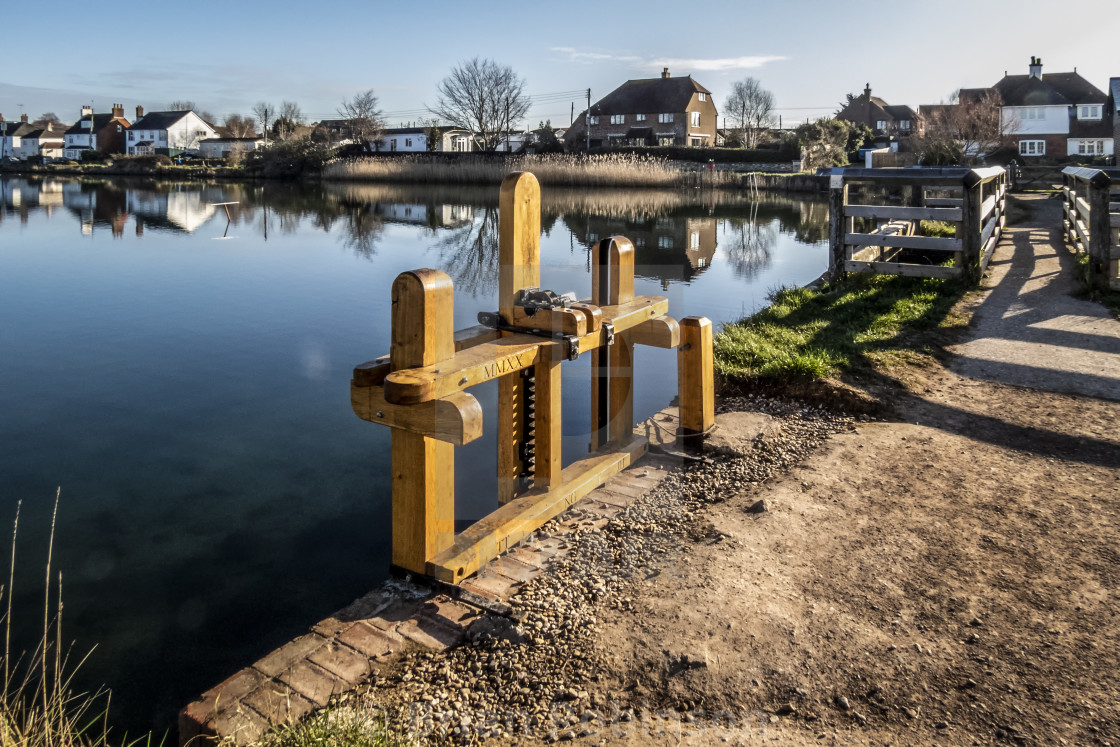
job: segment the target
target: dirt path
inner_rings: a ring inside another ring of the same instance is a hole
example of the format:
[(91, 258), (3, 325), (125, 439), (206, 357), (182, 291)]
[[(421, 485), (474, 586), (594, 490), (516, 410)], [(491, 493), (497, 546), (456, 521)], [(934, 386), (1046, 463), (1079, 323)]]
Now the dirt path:
[[(992, 263), (995, 288), (972, 301), (975, 322), (946, 365), (936, 362), (890, 370), (873, 388), (893, 404), (893, 415), (840, 434), (780, 479), (729, 491), (703, 510), (703, 520), (719, 531), (670, 555), (626, 612), (610, 612), (597, 638), (608, 664), (605, 690), (669, 718), (614, 725), (596, 736), (610, 744), (1120, 744), (1120, 324), (1098, 307), (1071, 297), (1071, 260), (1058, 242), (1053, 202), (1034, 200), (1036, 222), (1012, 230)], [(749, 511), (761, 499), (766, 511)]]

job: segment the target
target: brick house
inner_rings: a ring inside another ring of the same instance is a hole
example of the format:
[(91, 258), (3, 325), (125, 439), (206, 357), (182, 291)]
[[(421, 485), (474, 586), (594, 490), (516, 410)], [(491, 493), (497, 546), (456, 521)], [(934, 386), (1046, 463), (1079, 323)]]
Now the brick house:
[(713, 146), (716, 142), (718, 112), (710, 91), (688, 76), (673, 79), (667, 67), (658, 78), (629, 80), (590, 107), (590, 112), (582, 112), (565, 134), (565, 142), (569, 149), (581, 149), (587, 146), (589, 128), (591, 148), (631, 146)]
[(961, 89), (960, 99), (978, 98), (991, 91), (998, 93), (1002, 100), (1001, 121), (1023, 157), (1110, 156), (1114, 155), (1114, 110), (1109, 104), (1109, 95), (1094, 86), (1076, 72), (1042, 74), (1042, 60), (1032, 56), (1027, 75), (1006, 75), (990, 89)]
[(1111, 78), (1109, 86), (1109, 111), (1112, 117), (1113, 125), (1113, 143), (1114, 147), (1113, 156), (1113, 163), (1116, 164), (1115, 151), (1115, 144), (1120, 141), (1120, 78)]
[(80, 159), (85, 151), (93, 150), (102, 153), (124, 153), (125, 132), (130, 126), (123, 113), (123, 105), (114, 104), (110, 113), (94, 114), (92, 107), (82, 106), (79, 121), (64, 132), (64, 154), (66, 158)]
[(861, 95), (854, 97), (834, 118), (858, 124), (863, 124), (872, 130), (877, 142), (883, 143), (916, 134), (920, 134), (920, 120), (918, 115), (911, 107), (904, 105), (889, 105), (882, 99), (872, 95), (869, 82)]

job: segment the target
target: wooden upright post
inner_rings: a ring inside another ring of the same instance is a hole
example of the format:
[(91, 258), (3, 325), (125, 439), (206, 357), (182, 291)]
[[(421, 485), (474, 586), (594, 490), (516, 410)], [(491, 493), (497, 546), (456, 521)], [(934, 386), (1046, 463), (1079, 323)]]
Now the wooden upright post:
[[(454, 445), (395, 427), (392, 432), (392, 563), (398, 567), (420, 574), (427, 574), (427, 559), (450, 547), (454, 540)], [(401, 273), (392, 286), (390, 369), (394, 371), (437, 364), (454, 356), (453, 284), (450, 277), (439, 270), (424, 269)]]
[[(592, 352), (592, 398), (591, 449), (595, 450), (609, 441), (627, 437), (633, 430), (633, 342), (632, 332), (619, 332), (609, 350), (597, 349)], [(635, 299), (634, 271), (634, 248), (629, 240), (619, 235), (601, 240), (593, 249), (592, 274), (592, 303), (597, 306), (625, 304)]]
[(678, 395), (681, 433), (685, 435), (704, 433), (714, 424), (714, 385), (713, 332), (711, 321), (704, 317), (689, 316), (680, 320), (680, 345), (678, 349)]
[[(501, 186), (499, 200), (500, 219), (499, 232), (499, 313), (510, 324), (515, 319), (514, 306), (520, 289), (540, 286), (540, 187), (534, 174), (516, 171), (505, 178)], [(527, 387), (521, 373), (512, 373), (499, 378), (497, 429), (498, 439), (498, 499), (500, 504), (508, 503), (522, 491), (521, 476), (530, 470), (522, 458), (521, 447), (526, 441), (531, 427)], [(555, 382), (549, 381), (545, 386), (559, 385), (559, 369), (557, 365)]]
[(1087, 183), (1088, 199), (1090, 214), (1087, 226), (1089, 232), (1090, 246), (1086, 247), (1090, 261), (1090, 284), (1106, 292), (1110, 288), (1112, 232), (1110, 211), (1110, 197), (1111, 179), (1105, 172), (1099, 171)]
[(844, 213), (848, 198), (848, 185), (844, 183), (843, 175), (832, 175), (830, 179), (829, 206), (830, 226), (830, 261), (829, 276), (834, 280), (843, 276), (846, 270), (845, 232), (847, 228), (847, 221)]

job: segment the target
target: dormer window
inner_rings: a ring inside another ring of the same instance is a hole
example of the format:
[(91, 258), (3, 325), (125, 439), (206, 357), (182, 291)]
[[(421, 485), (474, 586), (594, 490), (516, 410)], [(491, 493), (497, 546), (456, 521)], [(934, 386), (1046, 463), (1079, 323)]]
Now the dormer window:
[(707, 100), (707, 95), (704, 93), (698, 93), (698, 100), (702, 102)]
[(1102, 117), (1102, 105), (1082, 105), (1078, 107), (1078, 120), (1100, 120)]

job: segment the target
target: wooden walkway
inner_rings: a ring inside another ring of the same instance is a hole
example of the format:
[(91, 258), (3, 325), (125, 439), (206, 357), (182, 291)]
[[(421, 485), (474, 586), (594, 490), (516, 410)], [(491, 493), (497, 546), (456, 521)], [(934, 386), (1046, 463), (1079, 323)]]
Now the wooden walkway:
[(1061, 201), (1039, 194), (1016, 195), (1033, 210), (1029, 221), (1008, 229), (989, 266), (990, 278), (983, 283), (991, 289), (976, 311), (968, 341), (950, 349), (959, 357), (952, 367), (965, 376), (1056, 392), (1120, 400), (1120, 322), (1101, 304), (1080, 298), (1074, 256), (1063, 237)]

